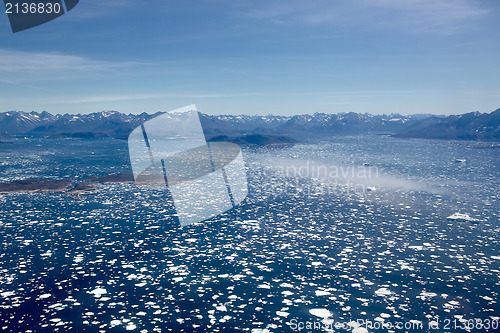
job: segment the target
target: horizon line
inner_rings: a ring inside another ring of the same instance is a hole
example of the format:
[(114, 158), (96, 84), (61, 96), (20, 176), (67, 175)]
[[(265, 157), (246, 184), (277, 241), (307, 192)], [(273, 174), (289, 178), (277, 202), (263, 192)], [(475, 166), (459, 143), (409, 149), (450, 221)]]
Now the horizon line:
[[(320, 112), (309, 113), (291, 114), (287, 115), (267, 113), (267, 114), (226, 114), (211, 114), (198, 111), (202, 114), (210, 116), (258, 116), (263, 117), (268, 116), (291, 117), (297, 116), (321, 114), (330, 115), (334, 115), (355, 114), (377, 116), (388, 116), (392, 115), (407, 116), (425, 115), (446, 117), (451, 116), (459, 116), (473, 113), (490, 114), (496, 111), (500, 110), (500, 106), (498, 108), (489, 112), (481, 112), (477, 110), (455, 114), (423, 113), (400, 114), (402, 113), (389, 113), (375, 114), (367, 112), (358, 112), (350, 111), (330, 113)], [(0, 114), (4, 114), (12, 112), (30, 114), (34, 113), (37, 114), (48, 113), (53, 116), (61, 116), (68, 115), (79, 116), (97, 114), (108, 112), (118, 113), (129, 116), (132, 115), (143, 115), (141, 114), (153, 115), (159, 113), (167, 113), (175, 110), (147, 112), (146, 111), (134, 113), (127, 113), (116, 110), (104, 110), (87, 113), (52, 113), (46, 110), (40, 111), (9, 110), (0, 112)]]

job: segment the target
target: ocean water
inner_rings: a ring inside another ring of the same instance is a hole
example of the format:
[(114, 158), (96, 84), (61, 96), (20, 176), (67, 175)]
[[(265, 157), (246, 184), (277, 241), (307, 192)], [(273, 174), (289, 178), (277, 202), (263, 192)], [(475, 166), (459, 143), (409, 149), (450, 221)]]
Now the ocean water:
[[(0, 331), (13, 332), (351, 332), (499, 332), (500, 251), (499, 224), (500, 152), (499, 144), (474, 142), (396, 139), (384, 136), (367, 135), (347, 137), (301, 138), (301, 145), (279, 149), (244, 149), (250, 193), (240, 206), (213, 219), (182, 228), (177, 226), (172, 203), (164, 191), (125, 183), (101, 184), (96, 191), (77, 195), (58, 193), (17, 193), (0, 195)], [(0, 145), (0, 178), (2, 182), (27, 178), (72, 179), (80, 183), (90, 177), (130, 171), (126, 141), (105, 139), (97, 140), (16, 139), (13, 143)], [(453, 221), (446, 218), (456, 212), (469, 214), (471, 221)]]

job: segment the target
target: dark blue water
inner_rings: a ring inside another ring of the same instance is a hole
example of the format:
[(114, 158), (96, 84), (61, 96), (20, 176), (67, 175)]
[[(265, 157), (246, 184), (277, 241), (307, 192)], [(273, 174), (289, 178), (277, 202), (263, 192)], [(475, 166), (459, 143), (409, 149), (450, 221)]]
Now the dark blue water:
[[(172, 204), (163, 191), (129, 184), (101, 184), (96, 191), (78, 195), (59, 193), (20, 193), (0, 195), (0, 329), (9, 332), (83, 332), (119, 332), (127, 330), (141, 332), (251, 332), (328, 331), (331, 324), (339, 332), (458, 332), (463, 331), (494, 332), (500, 313), (498, 302), (500, 262), (499, 220), (500, 150), (496, 144), (452, 141), (402, 140), (379, 136), (314, 138), (294, 147), (279, 150), (245, 149), (244, 156), (248, 167), (249, 195), (242, 205), (212, 220), (180, 229), (175, 223)], [(126, 142), (117, 140), (73, 140), (17, 139), (14, 143), (0, 145), (0, 181), (28, 178), (72, 179), (79, 182), (90, 177), (130, 171)], [(469, 214), (471, 221), (451, 221), (446, 218), (456, 212)]]

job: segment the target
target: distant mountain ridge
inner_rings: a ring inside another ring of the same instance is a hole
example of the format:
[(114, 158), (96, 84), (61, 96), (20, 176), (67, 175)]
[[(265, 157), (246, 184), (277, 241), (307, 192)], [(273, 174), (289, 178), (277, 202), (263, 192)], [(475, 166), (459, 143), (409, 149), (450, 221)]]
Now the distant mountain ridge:
[[(491, 113), (473, 112), (461, 115), (439, 116), (426, 114), (408, 115), (391, 114), (387, 115), (377, 115), (354, 113), (329, 114), (319, 113), (289, 116), (261, 115), (212, 115), (200, 114), (200, 119), (207, 137), (223, 135), (233, 136), (259, 134), (274, 135), (305, 135), (352, 135), (366, 133), (390, 134), (402, 138), (420, 138), (500, 141), (500, 108)], [(75, 114), (53, 115), (45, 111), (40, 113), (36, 112), (10, 111), (0, 113), (0, 138), (22, 135), (51, 137), (56, 138), (91, 138), (108, 137), (126, 139), (131, 131), (142, 123), (163, 113), (147, 114), (125, 114), (115, 111), (104, 111), (88, 114)]]
[(138, 115), (130, 114), (125, 114), (115, 111), (104, 111), (88, 114), (80, 115), (67, 114), (61, 115), (53, 115), (45, 111), (41, 113), (33, 112), (28, 113), (21, 111), (11, 111), (9, 112), (0, 113), (0, 135), (36, 135), (52, 137), (74, 137), (78, 138), (89, 137), (103, 137), (126, 138), (131, 131), (145, 121), (154, 117), (162, 113), (149, 114), (143, 113)]
[(444, 118), (430, 117), (409, 127), (405, 130), (394, 135), (394, 137), (407, 138), (449, 139), (484, 141), (500, 141), (500, 108), (491, 113), (484, 113), (474, 112), (461, 115), (454, 115)]
[(404, 116), (399, 114), (383, 115), (360, 114), (351, 112), (352, 113), (334, 114), (327, 114), (321, 113), (287, 116), (276, 116), (272, 115), (260, 116), (232, 115), (212, 116), (201, 114), (201, 120), (205, 133), (212, 136), (221, 135), (230, 135), (253, 134), (258, 133), (279, 135), (284, 134), (340, 134), (338, 135), (369, 133), (396, 133), (433, 115), (412, 115)]

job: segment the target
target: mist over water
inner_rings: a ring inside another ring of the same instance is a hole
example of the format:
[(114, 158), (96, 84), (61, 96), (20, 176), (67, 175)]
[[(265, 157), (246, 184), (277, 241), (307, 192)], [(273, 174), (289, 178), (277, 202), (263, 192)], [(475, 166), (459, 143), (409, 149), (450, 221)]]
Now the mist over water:
[(323, 160), (311, 160), (284, 158), (269, 158), (263, 160), (262, 164), (275, 168), (278, 173), (285, 177), (298, 178), (296, 177), (313, 179), (322, 184), (328, 185), (351, 186), (355, 188), (359, 191), (370, 191), (377, 187), (383, 188), (387, 190), (397, 190), (418, 191), (427, 192), (435, 194), (443, 194), (446, 192), (438, 187), (428, 183), (396, 177), (385, 173), (379, 168), (368, 164), (362, 165), (342, 165), (334, 164), (334, 160), (330, 163)]

